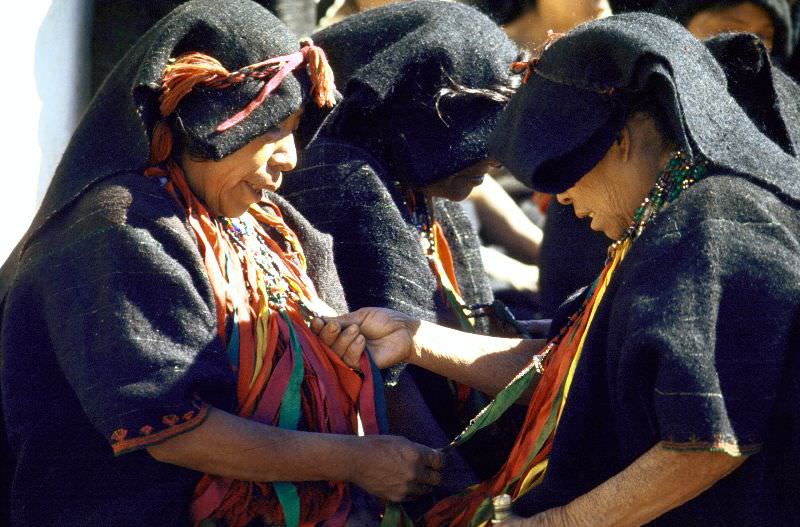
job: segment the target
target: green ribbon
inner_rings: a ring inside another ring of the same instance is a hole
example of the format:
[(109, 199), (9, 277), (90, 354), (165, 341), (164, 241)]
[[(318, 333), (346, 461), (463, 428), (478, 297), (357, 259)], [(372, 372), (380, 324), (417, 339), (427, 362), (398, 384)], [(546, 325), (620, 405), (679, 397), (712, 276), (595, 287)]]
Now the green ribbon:
[[(297, 430), (301, 411), (301, 386), (304, 375), (304, 367), (301, 347), (291, 321), (283, 308), (278, 312), (288, 326), (290, 345), (293, 360), (293, 364), (288, 383), (281, 400), (279, 415), (279, 428), (291, 430)], [(300, 518), (300, 500), (296, 486), (290, 482), (273, 482), (273, 487), (283, 511), (286, 527), (298, 527)]]
[(533, 380), (538, 374), (532, 364), (521, 372), (475, 417), (461, 434), (454, 439), (448, 447), (451, 448), (459, 446), (467, 441), (479, 431), (497, 421), (523, 394), (530, 386)]

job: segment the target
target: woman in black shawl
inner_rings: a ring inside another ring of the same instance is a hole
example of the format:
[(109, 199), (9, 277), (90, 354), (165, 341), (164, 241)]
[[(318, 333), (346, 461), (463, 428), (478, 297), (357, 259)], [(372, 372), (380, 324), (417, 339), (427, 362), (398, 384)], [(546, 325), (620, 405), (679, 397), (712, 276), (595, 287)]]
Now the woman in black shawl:
[[(357, 14), (312, 36), (329, 51), (331, 65), (343, 89), (343, 100), (325, 119), (281, 193), (319, 229), (333, 236), (336, 266), (350, 307), (381, 306), (393, 308), (423, 319), (463, 329), (488, 330), (486, 317), (473, 318), (469, 306), (492, 303), (492, 293), (480, 259), (478, 238), (457, 200), (464, 200), (472, 188), (480, 183), (488, 167), (486, 142), (499, 113), (512, 90), (509, 64), (518, 57), (518, 50), (493, 22), (473, 8), (449, 2), (421, 1), (387, 6)], [(387, 394), (391, 427), (404, 435), (434, 447), (444, 447), (472, 415), (468, 410), (475, 395), (439, 376), (413, 368)], [(454, 457), (448, 472), (460, 478), (452, 486), (457, 489), (470, 481), (469, 470)], [(486, 472), (493, 470), (492, 452), (483, 449), (474, 455), (475, 467)], [(412, 376), (423, 396), (417, 393)]]
[(438, 454), (403, 438), (376, 436), (385, 426), (378, 380), (366, 358), (347, 358), (364, 347), (355, 327), (340, 339), (314, 336), (305, 323), (310, 315), (346, 308), (330, 255), (330, 241), (277, 196), (271, 195), (296, 159), (292, 133), (307, 98), (321, 105), (332, 103), (333, 85), (323, 52), (309, 41), (299, 42), (275, 16), (249, 0), (198, 0), (181, 5), (138, 41), (104, 84), (72, 139), (35, 220), (2, 273), (2, 389), (7, 431), (16, 462), (11, 501), (12, 523), (21, 526), (65, 525), (293, 525), (322, 522), (340, 526), (367, 501), (349, 482), (383, 498), (397, 501), (437, 483)]
[[(639, 13), (616, 16), (579, 27), (551, 45), (531, 66), (527, 81), (503, 112), (489, 150), (520, 179), (592, 218), (592, 227), (616, 239), (606, 267), (592, 287), (571, 307), (576, 310), (553, 330), (558, 333), (496, 399), (486, 414), (493, 415), (530, 385), (530, 402), (525, 424), (507, 463), (496, 476), (465, 493), (440, 502), (426, 517), (428, 525), (468, 525), (491, 517), (493, 495), (511, 493), (517, 518), (506, 525), (796, 525), (800, 520), (799, 496), (800, 360), (800, 164), (761, 134), (727, 92), (724, 74), (706, 48), (680, 26), (661, 17)], [(538, 344), (468, 336), (376, 309), (358, 311), (343, 320), (359, 322), (380, 365), (404, 359), (488, 390), (515, 375), (515, 368)]]
[[(777, 64), (781, 61), (766, 48), (764, 42), (745, 33), (725, 33), (706, 39), (705, 43), (722, 67), (728, 80), (728, 90), (762, 132), (793, 156), (800, 154), (800, 87)], [(570, 207), (555, 203), (550, 206), (541, 249), (540, 274), (540, 290), (543, 314), (550, 318), (571, 293), (591, 282), (604, 260), (609, 242), (606, 237), (589, 229), (589, 220), (575, 217)], [(624, 9), (654, 9), (653, 5), (647, 6), (630, 2)], [(703, 2), (699, 2), (684, 7), (702, 7)], [(671, 5), (677, 9), (677, 3), (665, 2)]]

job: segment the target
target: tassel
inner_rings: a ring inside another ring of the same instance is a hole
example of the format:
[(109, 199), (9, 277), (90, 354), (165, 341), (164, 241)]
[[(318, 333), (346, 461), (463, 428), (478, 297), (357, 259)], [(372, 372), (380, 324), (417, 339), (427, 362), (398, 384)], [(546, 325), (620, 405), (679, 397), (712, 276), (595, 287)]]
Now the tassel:
[(333, 71), (322, 48), (316, 46), (310, 38), (306, 38), (301, 41), (301, 49), (306, 59), (306, 64), (311, 82), (311, 95), (319, 108), (325, 107), (330, 108), (336, 104), (335, 96), (336, 90)]

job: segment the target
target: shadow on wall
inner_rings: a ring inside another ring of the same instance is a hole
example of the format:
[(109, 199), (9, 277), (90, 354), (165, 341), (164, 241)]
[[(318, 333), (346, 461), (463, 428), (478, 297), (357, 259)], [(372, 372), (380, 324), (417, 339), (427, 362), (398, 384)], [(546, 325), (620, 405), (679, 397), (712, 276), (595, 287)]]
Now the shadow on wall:
[(41, 157), (38, 182), (37, 203), (41, 201), (64, 150), (88, 102), (90, 94), (90, 65), (89, 38), (91, 25), (92, 1), (80, 0), (55, 0), (51, 5), (39, 28), (35, 48), (35, 76), (37, 91), (41, 104), (41, 112), (39, 117), (38, 140), (41, 151)]

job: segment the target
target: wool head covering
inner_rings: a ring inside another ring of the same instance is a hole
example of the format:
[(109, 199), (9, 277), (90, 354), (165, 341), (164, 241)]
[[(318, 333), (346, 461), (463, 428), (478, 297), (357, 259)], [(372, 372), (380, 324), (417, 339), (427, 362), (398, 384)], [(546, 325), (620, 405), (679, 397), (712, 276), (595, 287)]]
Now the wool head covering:
[(665, 18), (647, 13), (628, 13), (584, 24), (553, 43), (531, 64), (528, 79), (507, 106), (490, 141), (490, 153), (522, 181), (542, 192), (557, 193), (568, 189), (602, 158), (624, 124), (629, 106), (645, 91), (654, 94), (665, 116), (677, 146), (691, 158), (698, 154), (723, 171), (744, 177), (788, 199), (797, 200), (800, 195), (800, 185), (791, 174), (795, 162), (759, 131), (728, 92), (725, 74), (707, 48), (679, 25)]
[[(298, 52), (301, 45), (284, 24), (264, 8), (250, 0), (193, 0), (177, 7), (141, 37), (110, 74), (90, 104), (70, 141), (29, 230), (0, 272), (0, 297), (4, 295), (22, 249), (29, 239), (50, 220), (96, 183), (112, 175), (130, 171), (141, 172), (147, 167), (150, 155), (150, 133), (160, 118), (159, 101), (163, 74), (170, 60), (188, 52), (200, 52), (215, 58), (230, 72), (265, 60)], [(309, 94), (309, 77), (304, 68), (298, 67), (281, 82), (249, 115), (223, 132), (216, 130), (221, 123), (235, 116), (261, 95), (267, 79), (248, 78), (225, 89), (197, 86), (182, 99), (175, 112), (176, 121), (185, 131), (192, 150), (212, 159), (221, 159), (277, 125), (299, 109)]]
[(491, 88), (510, 83), (509, 64), (517, 58), (519, 51), (497, 25), (477, 10), (454, 2), (421, 0), (413, 2), (388, 5), (354, 15), (313, 35), (314, 42), (330, 51), (329, 60), (343, 94), (343, 100), (325, 121), (318, 134), (349, 140), (366, 146), (411, 186), (423, 186), (444, 178), (487, 157), (486, 141), (504, 104), (479, 96), (443, 97), (437, 102), (437, 92), (456, 83), (471, 88)]
[(792, 23), (791, 2), (787, 0), (658, 0), (652, 8), (653, 12), (673, 19), (686, 26), (693, 16), (702, 11), (713, 8), (734, 6), (744, 3), (749, 2), (765, 9), (772, 19), (775, 32), (773, 49), (772, 53), (777, 57), (783, 59), (791, 56), (795, 43), (795, 37)]

